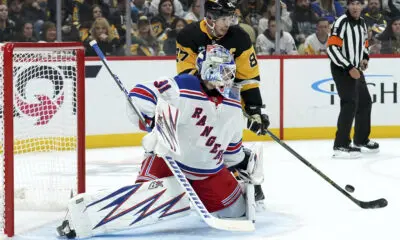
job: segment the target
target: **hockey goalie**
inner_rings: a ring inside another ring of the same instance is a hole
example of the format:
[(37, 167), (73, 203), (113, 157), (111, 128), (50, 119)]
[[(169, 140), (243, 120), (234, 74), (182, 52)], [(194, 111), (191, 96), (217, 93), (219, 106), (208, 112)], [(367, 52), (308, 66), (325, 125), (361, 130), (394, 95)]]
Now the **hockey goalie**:
[[(58, 234), (70, 238), (78, 237), (83, 238), (111, 232), (132, 229), (143, 225), (154, 224), (161, 220), (187, 215), (194, 207), (199, 208), (191, 195), (197, 195), (201, 203), (199, 213), (208, 212), (217, 219), (245, 220), (254, 221), (255, 198), (254, 185), (259, 185), (263, 182), (262, 155), (262, 148), (244, 149), (242, 145), (242, 134), (244, 127), (244, 118), (240, 101), (240, 89), (233, 85), (236, 67), (233, 57), (227, 49), (218, 45), (209, 45), (197, 58), (198, 75), (181, 75), (148, 83), (137, 84), (129, 93), (129, 97), (153, 130), (143, 138), (142, 143), (146, 153), (135, 184), (119, 188), (91, 193), (78, 194), (68, 202), (68, 211), (62, 225), (57, 228)], [(173, 173), (174, 166), (165, 160), (172, 159), (184, 176)], [(132, 110), (130, 119), (143, 128), (143, 123), (139, 123), (137, 115)], [(185, 185), (180, 178), (191, 183)], [(204, 205), (206, 209), (200, 209)]]

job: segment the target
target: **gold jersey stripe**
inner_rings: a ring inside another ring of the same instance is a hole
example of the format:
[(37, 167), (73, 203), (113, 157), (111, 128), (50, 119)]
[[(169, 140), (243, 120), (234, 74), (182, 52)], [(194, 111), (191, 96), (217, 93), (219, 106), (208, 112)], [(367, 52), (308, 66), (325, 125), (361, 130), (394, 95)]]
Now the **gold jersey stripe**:
[(180, 44), (178, 43), (176, 44), (177, 48), (177, 58), (176, 56), (177, 64), (177, 72), (180, 73), (192, 69), (196, 69), (196, 61), (197, 55), (196, 53), (191, 50), (193, 49), (186, 47), (184, 47)]
[(235, 62), (237, 67), (236, 74), (236, 78), (245, 80), (250, 79), (256, 79), (259, 75), (259, 70), (258, 63), (257, 61), (255, 52), (253, 47), (252, 47), (248, 49), (244, 51), (243, 51), (241, 55), (235, 58)]

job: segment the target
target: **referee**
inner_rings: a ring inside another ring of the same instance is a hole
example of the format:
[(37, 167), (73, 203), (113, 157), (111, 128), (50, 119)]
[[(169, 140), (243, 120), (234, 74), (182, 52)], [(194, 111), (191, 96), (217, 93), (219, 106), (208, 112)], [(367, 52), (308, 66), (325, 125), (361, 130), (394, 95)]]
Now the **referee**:
[[(360, 17), (362, 9), (363, 0), (348, 0), (347, 4), (348, 8), (347, 12), (338, 18), (335, 22), (331, 31), (331, 35), (328, 40), (328, 47), (327, 52), (331, 62), (331, 71), (340, 99), (340, 113), (338, 118), (336, 135), (333, 148), (334, 151), (333, 158), (356, 158), (361, 157), (361, 152), (379, 152), (379, 144), (369, 139), (371, 127), (371, 115), (372, 101), (366, 83), (363, 72), (368, 66), (369, 57), (367, 28), (364, 19)], [(350, 132), (354, 118), (355, 122), (353, 145), (351, 146)]]

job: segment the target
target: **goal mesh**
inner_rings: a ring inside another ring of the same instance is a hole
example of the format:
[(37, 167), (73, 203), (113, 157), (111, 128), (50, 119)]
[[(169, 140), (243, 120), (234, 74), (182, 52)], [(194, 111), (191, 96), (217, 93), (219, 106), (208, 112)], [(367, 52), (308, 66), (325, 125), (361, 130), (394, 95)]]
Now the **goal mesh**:
[[(54, 48), (38, 44), (36, 48), (14, 47), (12, 55), (12, 68), (10, 68), (10, 60), (4, 51), (0, 52), (0, 123), (1, 130), (0, 141), (0, 153), (2, 160), (0, 175), (2, 183), (0, 191), (1, 200), (0, 209), (1, 213), (0, 224), (1, 229), (5, 231), (6, 222), (10, 220), (5, 212), (6, 200), (7, 191), (5, 186), (13, 183), (7, 176), (7, 161), (13, 161), (14, 175), (13, 191), (14, 195), (14, 210), (45, 211), (56, 211), (65, 209), (68, 199), (78, 191), (78, 122), (86, 120), (78, 118), (78, 86), (83, 86), (78, 84), (78, 56), (76, 48)], [(5, 94), (12, 90), (13, 104), (12, 116), (13, 128), (13, 134), (8, 134), (7, 130), (11, 125), (7, 120)], [(7, 158), (5, 144), (8, 138), (12, 138), (14, 151), (11, 159)], [(8, 68), (12, 70), (12, 79), (8, 78), (5, 72)], [(7, 47), (3, 46), (3, 51)]]

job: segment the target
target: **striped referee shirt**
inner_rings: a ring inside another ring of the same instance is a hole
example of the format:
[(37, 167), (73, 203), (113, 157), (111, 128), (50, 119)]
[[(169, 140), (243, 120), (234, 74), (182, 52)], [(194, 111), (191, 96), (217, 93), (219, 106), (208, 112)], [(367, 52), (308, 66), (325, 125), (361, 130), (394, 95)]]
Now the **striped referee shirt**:
[(346, 12), (335, 21), (332, 28), (330, 37), (328, 39), (328, 45), (327, 52), (329, 57), (334, 64), (347, 70), (349, 70), (354, 67), (359, 68), (361, 60), (365, 59), (369, 60), (368, 37), (367, 29), (364, 18), (360, 17), (360, 19), (356, 20), (351, 16), (349, 12)]

